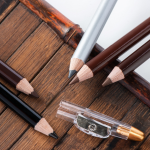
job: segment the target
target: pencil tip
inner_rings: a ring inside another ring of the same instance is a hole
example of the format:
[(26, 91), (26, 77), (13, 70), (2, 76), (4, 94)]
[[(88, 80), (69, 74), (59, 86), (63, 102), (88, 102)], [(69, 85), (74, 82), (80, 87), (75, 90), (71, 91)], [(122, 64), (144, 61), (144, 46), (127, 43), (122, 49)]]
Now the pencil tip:
[(58, 139), (58, 137), (56, 133), (54, 132), (52, 133), (50, 133), (49, 136), (54, 137), (52, 138)]
[(102, 86), (104, 87), (110, 84), (112, 84), (112, 83), (111, 79), (107, 77), (105, 81), (103, 82)]
[(77, 76), (75, 76), (71, 82), (69, 84), (71, 85), (76, 83), (80, 81), (79, 80)]
[(37, 93), (37, 92), (34, 91), (30, 94), (33, 96), (37, 98), (39, 97)]
[(69, 73), (68, 79), (69, 78), (70, 78), (78, 71), (74, 70), (70, 70)]

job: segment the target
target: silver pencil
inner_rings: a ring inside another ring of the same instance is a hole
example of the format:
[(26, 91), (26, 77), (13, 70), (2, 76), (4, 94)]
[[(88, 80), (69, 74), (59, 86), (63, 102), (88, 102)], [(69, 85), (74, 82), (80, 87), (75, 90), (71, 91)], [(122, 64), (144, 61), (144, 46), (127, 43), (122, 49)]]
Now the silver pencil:
[(117, 1), (118, 0), (102, 0), (102, 3), (101, 1), (100, 5), (87, 29), (80, 42), (78, 46), (71, 59), (69, 71), (69, 78), (71, 78), (85, 63), (93, 48), (97, 40), (105, 25), (115, 5)]

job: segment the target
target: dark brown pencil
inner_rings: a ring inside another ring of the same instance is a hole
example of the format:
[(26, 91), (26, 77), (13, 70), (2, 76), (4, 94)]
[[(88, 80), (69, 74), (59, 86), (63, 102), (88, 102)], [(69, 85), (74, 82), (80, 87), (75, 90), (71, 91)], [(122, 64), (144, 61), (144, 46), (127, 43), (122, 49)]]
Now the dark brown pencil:
[(73, 80), (72, 80), (70, 84), (75, 84), (73, 83), (81, 82), (87, 79), (91, 78), (95, 75), (102, 69), (116, 59), (130, 48), (138, 42), (149, 34), (150, 24), (150, 18), (149, 18), (143, 22), (139, 25), (124, 36), (116, 42), (110, 46), (105, 50), (99, 54), (91, 60), (85, 64), (77, 74)]
[(148, 59), (150, 58), (150, 40), (147, 42), (132, 54), (119, 64), (118, 66), (114, 67), (114, 68), (105, 81), (104, 80), (103, 86), (106, 86), (113, 83), (118, 81), (124, 79), (126, 75), (130, 73), (130, 72), (134, 70), (138, 67)]
[(28, 95), (30, 95), (30, 94), (35, 97), (39, 97), (37, 93), (35, 92), (33, 88), (27, 80), (27, 79), (23, 77), (17, 72), (1, 60), (0, 61), (0, 77), (1, 77), (11, 84), (13, 86), (18, 90)]
[(16, 96), (2, 84), (0, 82), (0, 100), (4, 103), (12, 110), (16, 113), (23, 119), (27, 122), (37, 131), (48, 136), (50, 136), (57, 139), (58, 137), (57, 135), (49, 124), (46, 120), (45, 118), (44, 118), (24, 102)]

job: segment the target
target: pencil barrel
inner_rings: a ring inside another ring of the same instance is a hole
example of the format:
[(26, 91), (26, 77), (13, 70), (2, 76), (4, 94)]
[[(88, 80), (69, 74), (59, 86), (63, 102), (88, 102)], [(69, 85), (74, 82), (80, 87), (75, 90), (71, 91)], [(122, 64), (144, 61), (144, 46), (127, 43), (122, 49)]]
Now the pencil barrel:
[(0, 77), (4, 78), (6, 80), (15, 87), (16, 87), (16, 86), (20, 81), (21, 80), (24, 78), (17, 72), (1, 60), (0, 61)]
[(33, 127), (39, 122), (42, 117), (36, 112), (28, 105), (16, 96), (9, 90), (3, 85), (0, 82), (0, 100), (4, 103), (11, 109), (15, 112), (22, 118), (27, 122)]

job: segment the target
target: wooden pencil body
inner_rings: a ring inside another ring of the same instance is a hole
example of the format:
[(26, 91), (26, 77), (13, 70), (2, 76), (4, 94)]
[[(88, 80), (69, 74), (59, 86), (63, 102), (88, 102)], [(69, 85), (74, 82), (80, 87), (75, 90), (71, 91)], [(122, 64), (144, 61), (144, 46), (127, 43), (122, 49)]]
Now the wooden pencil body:
[[(55, 9), (52, 9), (52, 7), (50, 4), (46, 4), (45, 1), (46, 0), (18, 0), (20, 1), (24, 4), (31, 10), (36, 14), (43, 20), (46, 22), (51, 18), (52, 18), (55, 20), (51, 22), (50, 21), (48, 25), (53, 28), (58, 35), (63, 39), (63, 41), (75, 49), (80, 41), (84, 33), (81, 28), (73, 23), (74, 26), (68, 26), (65, 22), (71, 21), (67, 19), (67, 20), (64, 21), (64, 24), (61, 24), (62, 17), (63, 17), (61, 13)], [(137, 73), (133, 72), (129, 77), (122, 81), (120, 81), (121, 84), (129, 90), (136, 96), (144, 103), (148, 105), (150, 108), (150, 97), (149, 93), (150, 89), (150, 84), (140, 76)], [(91, 53), (90, 58), (92, 58), (94, 57), (104, 50), (100, 45), (96, 44), (93, 49)], [(112, 69), (112, 67), (108, 66), (103, 69), (108, 73), (110, 73)], [(118, 61), (114, 61), (113, 67), (114, 66), (118, 65), (119, 62)], [(47, 8), (47, 11), (45, 11), (45, 8)], [(60, 14), (56, 16), (55, 14)], [(65, 28), (62, 27), (65, 26)], [(54, 11), (55, 13), (52, 12)]]
[(150, 58), (150, 40), (147, 42), (136, 51), (131, 55), (128, 57), (122, 62), (118, 65), (118, 66), (122, 71), (124, 75), (126, 75), (132, 71), (134, 70), (148, 59)]
[(4, 78), (6, 80), (15, 87), (16, 87), (16, 86), (20, 81), (21, 79), (22, 81), (23, 77), (13, 69), (1, 60), (0, 61), (0, 77)]
[(11, 109), (15, 112), (22, 118), (27, 122), (33, 127), (39, 122), (42, 117), (36, 112), (28, 105), (24, 102), (21, 100), (11, 92), (4, 86), (0, 83), (0, 100), (4, 103)]
[(107, 48), (106, 50), (99, 54), (94, 58), (85, 64), (92, 70), (92, 71), (94, 75), (96, 74), (102, 69), (116, 59), (130, 48), (138, 42), (149, 34), (150, 24), (150, 18), (149, 18), (143, 22), (135, 28), (120, 39), (116, 42)]
[(34, 110), (27, 104), (20, 99), (16, 96), (8, 89), (2, 84), (0, 82), (0, 100), (4, 103), (12, 110), (17, 114), (23, 119), (31, 125), (35, 130), (44, 134), (48, 136), (50, 136), (57, 139), (58, 138), (56, 134), (53, 130), (52, 128), (44, 118)]

